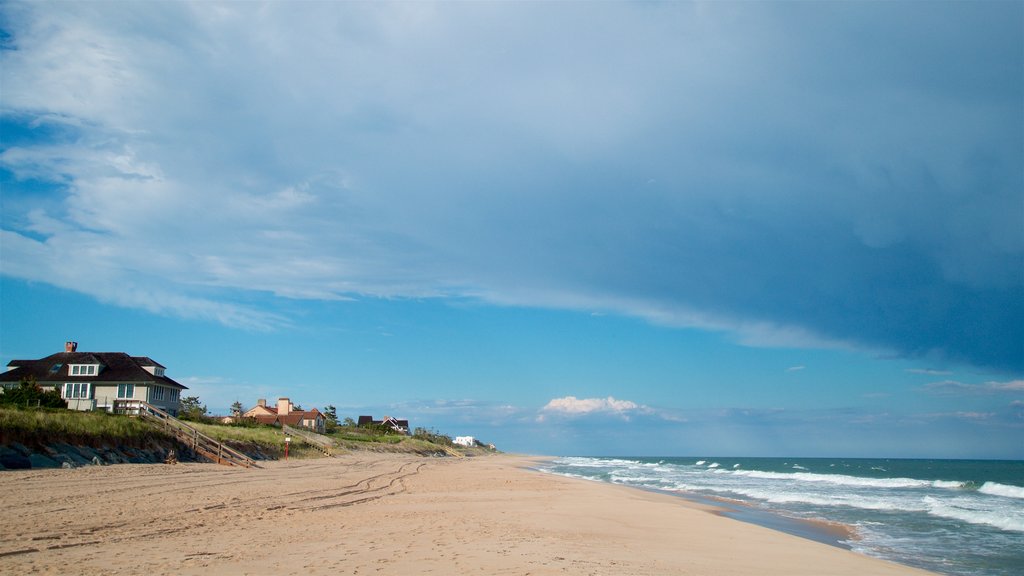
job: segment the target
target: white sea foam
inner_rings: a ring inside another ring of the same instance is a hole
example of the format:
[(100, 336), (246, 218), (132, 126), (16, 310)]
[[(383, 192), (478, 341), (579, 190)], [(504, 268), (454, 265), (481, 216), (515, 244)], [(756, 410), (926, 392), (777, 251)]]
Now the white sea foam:
[(612, 473), (609, 477), (612, 482), (620, 483), (639, 484), (649, 485), (650, 484), (658, 484), (661, 479), (660, 477), (639, 475), (627, 475)]
[(959, 520), (973, 524), (988, 525), (1007, 531), (1024, 532), (1024, 514), (1003, 507), (994, 509), (967, 508), (926, 496), (924, 501), (928, 508), (928, 513), (936, 516)]
[(554, 463), (560, 465), (599, 468), (619, 468), (625, 466), (637, 466), (642, 464), (639, 461), (622, 459), (604, 459), (585, 457), (563, 457), (555, 460)]
[(714, 469), (719, 467), (721, 465), (717, 462), (714, 462), (708, 465), (709, 470), (710, 469)]
[(1002, 484), (994, 482), (985, 482), (978, 491), (986, 494), (1011, 498), (1024, 499), (1024, 487)]
[(706, 460), (698, 460), (695, 465), (699, 466), (703, 466), (706, 464)]
[(773, 504), (803, 504), (827, 508), (844, 507), (865, 510), (902, 512), (924, 512), (928, 509), (918, 500), (899, 499), (882, 497), (876, 498), (870, 498), (854, 495), (820, 493), (796, 491), (783, 491), (752, 487), (703, 487), (703, 489), (718, 493), (729, 493)]
[(734, 474), (753, 478), (820, 483), (825, 483), (842, 486), (873, 488), (925, 488), (929, 487), (951, 489), (964, 488), (964, 483), (952, 481), (932, 481), (909, 478), (872, 478), (834, 474), (821, 474), (805, 472), (787, 473), (767, 472), (752, 470), (735, 470)]

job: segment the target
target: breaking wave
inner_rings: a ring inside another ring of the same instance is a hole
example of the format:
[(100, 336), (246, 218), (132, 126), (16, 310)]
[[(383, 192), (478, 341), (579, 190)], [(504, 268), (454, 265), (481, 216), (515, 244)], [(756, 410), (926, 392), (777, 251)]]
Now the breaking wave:
[(994, 482), (985, 482), (977, 491), (991, 495), (1000, 496), (1008, 498), (1024, 499), (1024, 487), (1011, 485), (1007, 485)]

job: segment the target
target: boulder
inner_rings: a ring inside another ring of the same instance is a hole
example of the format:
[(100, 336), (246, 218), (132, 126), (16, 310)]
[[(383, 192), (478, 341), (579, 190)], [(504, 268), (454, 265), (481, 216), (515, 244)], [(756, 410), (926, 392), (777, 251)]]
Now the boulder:
[[(75, 466), (81, 466), (88, 465), (91, 459), (84, 457), (78, 448), (66, 443), (61, 442), (47, 447), (52, 450), (48, 450), (50, 457), (56, 460), (68, 459)], [(56, 454), (51, 453), (56, 451)]]
[(7, 447), (16, 451), (22, 455), (28, 457), (34, 451), (23, 445), (17, 442), (11, 442)]
[(20, 453), (13, 450), (1, 452), (0, 455), (0, 465), (5, 469), (32, 469), (32, 463), (28, 457)]
[(32, 453), (28, 457), (31, 463), (31, 468), (58, 468), (62, 465), (54, 460), (42, 454)]

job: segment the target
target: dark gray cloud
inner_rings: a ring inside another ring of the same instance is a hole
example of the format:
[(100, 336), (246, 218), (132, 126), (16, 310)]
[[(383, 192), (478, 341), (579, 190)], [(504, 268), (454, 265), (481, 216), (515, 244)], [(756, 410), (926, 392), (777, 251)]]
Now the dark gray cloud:
[(1024, 46), (1020, 3), (634, 4), (163, 4), (158, 6), (6, 3), (2, 8), (11, 48), (3, 53), (4, 127), (25, 137), (5, 141), (0, 163), (8, 175), (3, 219), (4, 273), (79, 290), (125, 305), (255, 328), (286, 323), (278, 311), (252, 309), (237, 291), (259, 290), (292, 299), (334, 299), (359, 294), (390, 296), (473, 296), (497, 303), (610, 310), (670, 324), (726, 330), (755, 345), (851, 345), (901, 355), (968, 363), (1018, 373), (1024, 370)]

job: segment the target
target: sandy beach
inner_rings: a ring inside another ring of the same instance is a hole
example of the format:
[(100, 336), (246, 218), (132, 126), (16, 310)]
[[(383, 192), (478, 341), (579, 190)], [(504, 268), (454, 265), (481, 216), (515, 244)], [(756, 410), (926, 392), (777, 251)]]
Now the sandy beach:
[(713, 508), (666, 495), (529, 471), (532, 459), (512, 456), (443, 459), (367, 453), (321, 459), (266, 463), (262, 469), (242, 470), (207, 464), (127, 465), (59, 470), (11, 471), (0, 473), (0, 498), (5, 516), (0, 526), (0, 574), (256, 574), (705, 575), (912, 575), (926, 572), (870, 558), (846, 550), (716, 515)]

